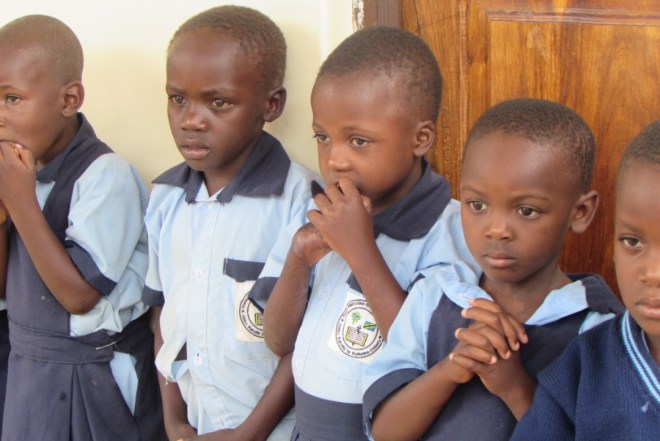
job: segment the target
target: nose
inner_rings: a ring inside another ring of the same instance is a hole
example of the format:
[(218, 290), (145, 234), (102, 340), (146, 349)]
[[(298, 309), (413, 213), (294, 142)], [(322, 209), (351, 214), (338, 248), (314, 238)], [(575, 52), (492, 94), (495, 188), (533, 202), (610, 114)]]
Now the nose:
[(206, 130), (207, 126), (207, 122), (204, 116), (202, 111), (193, 105), (189, 105), (183, 113), (180, 125), (181, 129), (188, 131), (202, 131)]
[(326, 157), (325, 160), (328, 169), (333, 172), (340, 172), (348, 169), (349, 163), (347, 156), (347, 148), (340, 143), (329, 142), (328, 145), (324, 146), (325, 154)]
[(498, 241), (508, 241), (512, 239), (512, 232), (508, 221), (505, 216), (499, 215), (495, 213), (490, 213), (486, 231), (486, 237)]
[(642, 282), (647, 285), (656, 288), (660, 287), (660, 250), (656, 250), (648, 253), (642, 274)]

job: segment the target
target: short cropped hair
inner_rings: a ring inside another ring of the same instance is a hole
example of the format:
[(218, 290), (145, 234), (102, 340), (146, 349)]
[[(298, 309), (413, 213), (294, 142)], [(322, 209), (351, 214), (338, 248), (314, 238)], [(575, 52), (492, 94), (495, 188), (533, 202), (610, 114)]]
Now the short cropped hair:
[(394, 27), (376, 26), (357, 31), (342, 42), (328, 57), (320, 68), (317, 79), (326, 76), (342, 76), (355, 73), (370, 72), (385, 75), (395, 80), (409, 96), (405, 103), (413, 114), (418, 115), (423, 119), (437, 120), (442, 96), (442, 76), (437, 60), (429, 47), (422, 39), (411, 33)]
[(59, 87), (75, 81), (82, 82), (83, 58), (83, 52), (81, 44), (73, 31), (65, 24), (56, 18), (44, 15), (29, 15), (13, 20), (0, 28), (0, 47), (19, 48), (35, 47), (42, 52), (39, 58), (49, 72), (53, 73), (52, 79), (58, 83)]
[(626, 149), (621, 159), (617, 175), (617, 184), (620, 178), (627, 169), (632, 165), (641, 164), (656, 165), (660, 165), (660, 120), (657, 120), (647, 126), (634, 138)]
[(259, 11), (246, 7), (231, 5), (225, 5), (206, 10), (192, 17), (182, 24), (176, 32), (169, 43), (168, 52), (175, 40), (180, 36), (188, 32), (201, 30), (208, 31), (220, 37), (228, 37), (238, 42), (241, 50), (254, 62), (261, 76), (261, 83), (270, 90), (283, 86), (286, 67), (286, 53), (287, 49), (284, 35), (278, 26), (268, 17)]
[(576, 181), (583, 193), (590, 189), (594, 167), (595, 147), (594, 136), (589, 126), (575, 111), (560, 103), (534, 98), (517, 98), (502, 102), (492, 107), (482, 114), (473, 126), (469, 134), (466, 144), (466, 150), (472, 141), (494, 132), (501, 131), (508, 134), (514, 134), (538, 144), (555, 148), (567, 161), (574, 169)]

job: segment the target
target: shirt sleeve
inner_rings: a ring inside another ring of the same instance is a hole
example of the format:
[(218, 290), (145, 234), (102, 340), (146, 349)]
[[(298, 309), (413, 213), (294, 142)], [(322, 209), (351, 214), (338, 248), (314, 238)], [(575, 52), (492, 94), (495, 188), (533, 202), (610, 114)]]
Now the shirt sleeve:
[(308, 198), (306, 202), (300, 206), (291, 219), (289, 223), (277, 240), (270, 252), (261, 273), (249, 293), (249, 298), (259, 309), (263, 310), (282, 270), (293, 238), (298, 229), (307, 223), (307, 212), (311, 209), (315, 209), (315, 205), (312, 198)]
[(141, 180), (134, 169), (116, 154), (105, 154), (92, 163), (75, 184), (69, 214), (69, 226), (66, 232), (66, 246), (71, 258), (87, 281), (104, 295), (109, 295), (128, 266), (144, 231), (143, 217), (147, 199), (147, 192)]
[(153, 189), (145, 217), (144, 219), (147, 232), (148, 254), (148, 268), (145, 280), (145, 284), (142, 295), (142, 300), (146, 305), (159, 307), (164, 305), (164, 295), (160, 276), (159, 259), (159, 254), (160, 234), (162, 226), (162, 215), (160, 209), (160, 199), (159, 194), (162, 193), (160, 185), (156, 185)]
[(363, 401), (363, 415), (366, 433), (371, 437), (371, 419), (374, 411), (391, 393), (420, 376), (427, 371), (427, 352), (428, 330), (431, 317), (442, 295), (440, 288), (432, 278), (426, 278), (417, 282), (412, 288), (390, 329), (387, 341), (382, 351), (371, 364), (366, 367), (362, 379)]

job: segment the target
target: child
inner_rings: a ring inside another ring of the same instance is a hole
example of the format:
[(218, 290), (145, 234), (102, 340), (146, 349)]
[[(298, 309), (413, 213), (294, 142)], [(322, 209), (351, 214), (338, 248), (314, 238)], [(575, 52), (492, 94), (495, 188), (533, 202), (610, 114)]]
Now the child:
[(621, 306), (599, 275), (567, 277), (557, 265), (568, 230), (579, 234), (587, 228), (597, 208), (598, 194), (589, 190), (593, 165), (594, 143), (591, 131), (579, 116), (563, 105), (536, 99), (514, 99), (494, 106), (477, 121), (470, 134), (465, 148), (460, 186), (462, 223), (467, 245), (484, 272), (479, 277), (449, 265), (442, 265), (428, 272), (427, 277), (416, 284), (392, 327), (388, 343), (380, 357), (368, 367), (364, 381), (364, 415), (367, 426), (376, 440), (397, 439), (505, 440), (509, 437), (516, 421), (531, 403), (537, 371), (559, 354), (567, 342), (581, 331), (611, 316)]
[(290, 360), (274, 355), (263, 342), (261, 313), (247, 300), (247, 292), (258, 275), (276, 238), (310, 196), (311, 171), (290, 161), (280, 142), (263, 130), (264, 123), (278, 119), (284, 108), (286, 92), (283, 86), (287, 48), (281, 30), (262, 13), (245, 7), (223, 6), (207, 10), (189, 19), (174, 33), (167, 54), (168, 117), (173, 138), (185, 161), (156, 178), (146, 215), (150, 254), (150, 265), (143, 299), (150, 304), (162, 308), (156, 346), (167, 433), (172, 440), (218, 431), (216, 439), (289, 439), (295, 416), (284, 417), (293, 405)]
[[(270, 294), (264, 316), (266, 342), (276, 353), (283, 355), (292, 351), (297, 418), (293, 440), (364, 440), (361, 418), (360, 382), (363, 369), (379, 351), (416, 272), (433, 264), (471, 258), (461, 235), (458, 203), (451, 200), (449, 183), (432, 171), (424, 156), (433, 143), (441, 95), (442, 81), (436, 59), (425, 43), (413, 34), (393, 28), (377, 27), (355, 33), (338, 46), (322, 65), (312, 92), (313, 128), (318, 145), (319, 165), (327, 186), (314, 199), (316, 207), (308, 212), (309, 223), (280, 242), (252, 294), (254, 299), (263, 301)], [(276, 262), (284, 262), (281, 277), (275, 282), (280, 266)]]
[(617, 176), (614, 260), (620, 292), (627, 310), (625, 314), (575, 339), (555, 362), (541, 373), (533, 405), (517, 426), (512, 439), (517, 440), (651, 440), (660, 437), (660, 226), (660, 201), (657, 196), (657, 189), (660, 184), (660, 121), (656, 121), (644, 129), (634, 140), (623, 155)]
[(4, 206), (2, 219), (9, 217), (0, 233), (0, 253), (7, 264), (2, 266), (9, 315), (11, 348), (2, 440), (164, 440), (160, 401), (153, 359), (153, 338), (145, 305), (140, 301), (147, 265), (147, 251), (143, 220), (148, 195), (135, 170), (100, 141), (79, 110), (85, 93), (81, 82), (83, 55), (79, 40), (65, 24), (51, 17), (35, 15), (16, 19), (0, 29), (0, 89), (2, 96), (0, 111), (0, 197)]

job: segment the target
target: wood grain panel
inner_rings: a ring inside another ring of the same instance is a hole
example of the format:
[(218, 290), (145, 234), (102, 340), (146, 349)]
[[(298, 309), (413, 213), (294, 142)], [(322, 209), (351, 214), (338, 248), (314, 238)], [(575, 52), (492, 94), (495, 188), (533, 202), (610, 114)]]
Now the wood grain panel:
[(435, 145), (429, 154), (430, 161), (439, 172), (449, 180), (456, 198), (462, 155), (462, 150), (468, 130), (467, 115), (468, 102), (467, 77), (467, 28), (464, 21), (466, 8), (464, 2), (423, 0), (425, 1), (402, 0), (402, 27), (417, 34), (429, 44), (439, 62), (443, 77), (443, 94), (437, 129)]
[(633, 137), (643, 126), (660, 117), (660, 0), (565, 0), (561, 1), (483, 0), (402, 0), (402, 26), (424, 38), (429, 44), (439, 60), (445, 81), (443, 101), (436, 144), (430, 156), (434, 166), (452, 182), (456, 197), (463, 146), (469, 128), (482, 112), (498, 102), (512, 97), (529, 96), (554, 100), (565, 104), (579, 112), (594, 130), (597, 144), (597, 160), (593, 186), (601, 195), (601, 205), (594, 223), (585, 234), (569, 238), (561, 267), (570, 272), (600, 272), (614, 288), (615, 281), (612, 263), (614, 186), (615, 171), (622, 151)]

